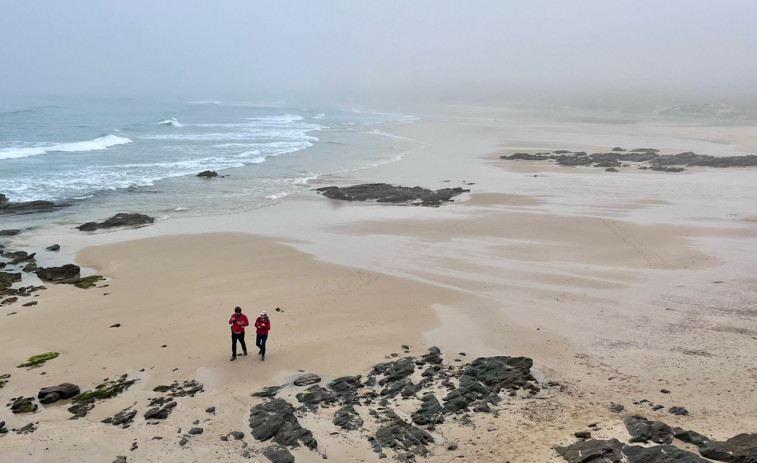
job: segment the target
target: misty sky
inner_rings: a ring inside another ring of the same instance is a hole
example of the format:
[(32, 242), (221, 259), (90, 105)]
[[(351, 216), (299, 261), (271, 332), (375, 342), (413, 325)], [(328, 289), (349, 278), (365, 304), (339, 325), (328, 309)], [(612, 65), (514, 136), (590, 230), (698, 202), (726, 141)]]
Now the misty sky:
[(336, 1), (248, 1), (138, 0), (120, 1), (0, 0), (0, 95), (68, 95), (178, 97), (192, 99), (241, 99), (387, 100), (488, 101), (518, 96), (603, 95), (757, 100), (757, 0), (549, 1), (424, 0)]

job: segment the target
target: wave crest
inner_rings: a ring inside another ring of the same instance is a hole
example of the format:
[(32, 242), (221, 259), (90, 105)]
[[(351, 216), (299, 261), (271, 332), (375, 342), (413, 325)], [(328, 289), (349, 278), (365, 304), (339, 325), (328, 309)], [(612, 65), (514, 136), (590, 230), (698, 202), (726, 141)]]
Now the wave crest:
[(101, 150), (114, 146), (133, 142), (131, 139), (108, 134), (88, 141), (61, 143), (41, 143), (34, 146), (21, 146), (5, 148), (0, 148), (0, 160), (5, 159), (12, 159), (43, 155), (47, 153), (62, 152), (81, 152)]

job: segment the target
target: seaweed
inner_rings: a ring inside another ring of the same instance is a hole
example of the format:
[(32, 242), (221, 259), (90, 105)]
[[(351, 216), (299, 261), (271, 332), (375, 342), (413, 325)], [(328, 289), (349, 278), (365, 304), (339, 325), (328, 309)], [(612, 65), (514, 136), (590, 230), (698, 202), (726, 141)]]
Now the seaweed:
[(98, 281), (106, 279), (100, 275), (92, 275), (86, 277), (80, 278), (74, 285), (79, 288), (84, 289), (88, 289), (94, 287)]
[(31, 367), (37, 367), (43, 364), (48, 360), (53, 359), (59, 356), (59, 353), (55, 352), (48, 352), (41, 354), (30, 357), (27, 362), (20, 365), (16, 368)]

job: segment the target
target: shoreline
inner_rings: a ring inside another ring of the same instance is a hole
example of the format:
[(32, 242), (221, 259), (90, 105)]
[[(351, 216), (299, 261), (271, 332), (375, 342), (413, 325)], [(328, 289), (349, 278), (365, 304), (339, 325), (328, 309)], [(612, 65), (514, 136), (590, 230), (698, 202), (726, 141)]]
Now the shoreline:
[[(5, 370), (33, 354), (69, 346), (44, 367), (51, 382), (75, 377), (90, 388), (100, 379), (145, 367), (148, 375), (135, 390), (95, 408), (96, 419), (119, 411), (123, 402), (143, 397), (158, 383), (197, 377), (207, 388), (198, 405), (218, 402), (227, 409), (213, 425), (242, 427), (245, 406), (233, 413), (224, 393), (240, 389), (233, 400), (248, 403), (249, 392), (273, 382), (288, 382), (302, 370), (334, 377), (362, 372), (405, 343), (418, 353), (435, 344), (450, 358), (461, 351), (472, 357), (488, 355), (525, 355), (533, 358), (539, 380), (563, 382), (573, 394), (554, 394), (548, 401), (558, 409), (549, 415), (563, 426), (578, 426), (597, 416), (612, 432), (608, 402), (647, 399), (663, 401), (659, 388), (673, 389), (676, 402), (693, 412), (686, 420), (664, 416), (722, 439), (750, 430), (756, 406), (746, 407), (757, 377), (754, 369), (754, 310), (749, 304), (757, 230), (747, 214), (749, 194), (734, 185), (735, 198), (705, 197), (723, 186), (697, 183), (707, 172), (660, 184), (660, 173), (608, 178), (567, 168), (543, 169), (538, 165), (497, 163), (493, 158), (511, 134), (496, 122), (473, 121), (463, 114), (462, 121), (439, 117), (396, 128), (398, 134), (427, 143), (399, 162), (317, 179), (309, 187), (377, 181), (436, 189), (461, 185), (472, 190), (464, 199), (438, 208), (342, 203), (305, 191), (289, 196), (276, 206), (230, 216), (165, 220), (147, 228), (73, 237), (69, 243), (93, 242), (78, 253), (77, 261), (107, 275), (109, 287), (86, 290), (60, 286), (41, 294), (38, 306), (2, 320), (9, 332), (23, 332), (30, 321), (51, 319), (66, 307), (67, 318), (42, 327), (33, 346), (23, 339), (0, 342)], [(266, 363), (228, 362), (225, 322), (234, 305), (242, 305), (249, 317), (266, 308), (273, 324)], [(505, 432), (483, 437), (482, 447), (494, 451), (492, 458), (513, 458), (526, 435), (508, 424), (520, 416), (492, 421)], [(534, 452), (533, 461), (561, 461), (550, 446), (567, 441), (574, 428), (561, 430), (531, 417), (545, 443)], [(3, 398), (36, 392), (41, 377), (13, 368), (11, 380), (2, 391)], [(63, 409), (43, 411), (43, 426), (26, 440), (62, 432)], [(157, 446), (145, 439), (150, 429), (140, 422), (140, 455)], [(115, 430), (107, 430), (105, 439), (126, 450), (128, 441)], [(24, 436), (0, 438), (0, 446), (23, 446)], [(591, 178), (592, 192), (574, 188), (576, 178)], [(164, 424), (189, 419), (191, 410), (181, 409)], [(98, 352), (82, 352), (79, 337)], [(2, 416), (14, 427), (26, 418)], [(49, 235), (28, 240), (29, 245), (48, 241)], [(500, 442), (503, 438), (517, 440), (509, 450)], [(163, 332), (178, 317), (177, 332)], [(106, 327), (121, 320), (130, 320), (115, 330)], [(300, 451), (297, 461), (316, 461)], [(212, 435), (201, 444), (210, 451)], [(71, 458), (81, 456), (81, 451), (69, 449)], [(696, 187), (701, 196), (688, 195)]]

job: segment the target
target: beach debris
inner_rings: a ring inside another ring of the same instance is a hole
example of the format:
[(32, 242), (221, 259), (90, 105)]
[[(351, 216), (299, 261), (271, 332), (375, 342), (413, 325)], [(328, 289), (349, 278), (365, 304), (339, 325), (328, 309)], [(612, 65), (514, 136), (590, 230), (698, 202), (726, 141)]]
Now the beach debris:
[(364, 184), (345, 187), (332, 186), (317, 188), (318, 193), (329, 198), (350, 201), (364, 201), (368, 200), (391, 203), (406, 203), (414, 205), (437, 207), (446, 202), (452, 201), (452, 197), (471, 191), (459, 187), (442, 189), (434, 191), (420, 187), (410, 187), (396, 186), (384, 183), (374, 183), (372, 184)]
[(36, 355), (29, 358), (28, 361), (17, 366), (17, 368), (32, 367), (39, 367), (47, 361), (58, 357), (60, 353), (54, 352), (48, 352)]
[(101, 223), (92, 222), (88, 222), (77, 227), (75, 227), (81, 231), (93, 231), (104, 228), (124, 227), (133, 226), (140, 226), (150, 224), (154, 222), (154, 218), (143, 214), (135, 213), (119, 213)]
[(197, 174), (197, 177), (211, 178), (219, 176), (218, 175), (218, 173), (214, 171), (206, 170)]
[(40, 279), (40, 280), (57, 284), (64, 283), (72, 284), (77, 283), (80, 279), (80, 266), (73, 264), (66, 264), (59, 267), (48, 267), (50, 268), (39, 267), (35, 272)]
[(77, 288), (86, 289), (90, 288), (95, 287), (97, 282), (106, 279), (100, 275), (92, 275), (85, 277), (81, 278), (74, 284)]
[(294, 380), (294, 385), (299, 386), (305, 386), (309, 385), (314, 384), (321, 381), (321, 377), (319, 375), (312, 373), (307, 374), (303, 375)]
[(11, 405), (11, 411), (15, 414), (30, 413), (37, 412), (38, 406), (34, 401), (34, 397), (19, 397), (14, 399)]
[(38, 393), (37, 397), (42, 404), (50, 404), (62, 400), (72, 398), (80, 393), (80, 387), (77, 385), (69, 383), (63, 383), (57, 386), (55, 386), (42, 388)]
[(58, 244), (54, 244), (45, 248), (46, 250), (51, 251), (59, 251), (60, 249), (60, 245)]

